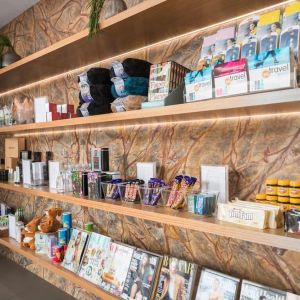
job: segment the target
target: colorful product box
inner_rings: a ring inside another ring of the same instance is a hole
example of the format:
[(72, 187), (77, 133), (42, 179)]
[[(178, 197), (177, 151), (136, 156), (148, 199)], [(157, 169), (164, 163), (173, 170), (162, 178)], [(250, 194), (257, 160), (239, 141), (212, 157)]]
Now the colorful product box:
[(215, 96), (216, 98), (220, 97), (240, 94), (249, 92), (248, 91), (247, 65), (247, 59), (239, 59), (241, 60), (231, 62), (216, 66), (213, 72), (214, 76), (215, 88)]
[(186, 74), (185, 79), (186, 98), (186, 102), (190, 102), (200, 100), (212, 99), (213, 95), (212, 72), (211, 66), (203, 69), (199, 71), (194, 71)]
[(157, 64), (152, 65), (150, 71), (149, 90), (148, 97), (148, 101), (154, 101), (163, 100), (175, 89), (184, 81), (184, 77), (188, 70), (188, 69), (172, 61), (168, 62)]
[(280, 89), (285, 88), (294, 87), (296, 81), (295, 78), (294, 66), (295, 66), (293, 54), (292, 56), (289, 48), (284, 48), (282, 49), (278, 49), (271, 51), (252, 56), (248, 60), (249, 77), (250, 85), (250, 92), (254, 92), (258, 91)]

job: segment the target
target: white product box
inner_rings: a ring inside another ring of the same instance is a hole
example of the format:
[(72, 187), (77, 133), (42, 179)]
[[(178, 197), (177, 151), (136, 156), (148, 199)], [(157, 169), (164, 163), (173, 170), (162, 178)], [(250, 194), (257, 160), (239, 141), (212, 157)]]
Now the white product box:
[(260, 229), (264, 229), (268, 228), (269, 212), (263, 209), (257, 209), (249, 207), (243, 207), (239, 205), (236, 205), (232, 203), (218, 203), (218, 213), (217, 218), (222, 221), (225, 221), (233, 223), (252, 227)]
[(47, 112), (46, 115), (46, 121), (48, 122), (52, 121), (52, 112)]
[(52, 189), (56, 189), (56, 182), (57, 178), (60, 174), (61, 168), (61, 166), (60, 162), (56, 161), (49, 161), (49, 166), (48, 164), (49, 170), (49, 188)]
[(62, 104), (61, 107), (61, 113), (67, 113), (67, 104)]
[(57, 105), (57, 111), (58, 113), (62, 113), (62, 105)]
[(32, 160), (24, 160), (23, 158), (22, 162), (23, 178), (23, 184), (26, 186), (31, 186), (32, 184)]
[(219, 196), (218, 197), (218, 203), (225, 203), (229, 201), (229, 169), (227, 165), (201, 165), (200, 169), (201, 187), (201, 192), (217, 192)]
[(10, 214), (9, 216), (8, 214), (9, 226), (9, 237), (13, 238), (14, 240), (16, 237), (16, 219), (15, 215)]
[(150, 179), (151, 178), (155, 178), (156, 176), (156, 162), (137, 162), (137, 178), (143, 180), (146, 184)]
[(38, 123), (42, 122), (46, 122), (46, 103), (48, 103), (48, 97), (44, 96), (45, 97), (40, 97), (34, 98), (34, 106), (35, 122)]

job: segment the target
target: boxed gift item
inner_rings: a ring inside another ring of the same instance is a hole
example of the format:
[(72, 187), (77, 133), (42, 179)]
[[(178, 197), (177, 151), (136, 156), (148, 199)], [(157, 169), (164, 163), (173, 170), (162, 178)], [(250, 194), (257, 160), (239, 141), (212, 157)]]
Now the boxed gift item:
[(290, 49), (288, 48), (281, 48), (283, 49), (278, 49), (258, 54), (260, 55), (254, 55), (248, 58), (249, 81), (250, 83), (250, 92), (279, 89), (286, 88), (295, 87), (296, 80), (295, 77), (296, 74), (295, 69), (295, 61)]
[(204, 100), (209, 99), (213, 97), (212, 71), (211, 67), (210, 67), (205, 68), (201, 69), (203, 70), (195, 71), (186, 74), (185, 79), (186, 98), (186, 102), (190, 102), (200, 100)]
[(188, 70), (188, 69), (172, 61), (168, 62), (152, 65), (150, 71), (149, 89), (148, 96), (148, 101), (155, 101), (164, 99), (175, 89), (184, 81), (184, 77)]
[(247, 65), (247, 59), (241, 59), (237, 61), (234, 61), (219, 65), (215, 67), (213, 72), (214, 76), (215, 88), (215, 97), (220, 97), (233, 95), (247, 93), (248, 91)]

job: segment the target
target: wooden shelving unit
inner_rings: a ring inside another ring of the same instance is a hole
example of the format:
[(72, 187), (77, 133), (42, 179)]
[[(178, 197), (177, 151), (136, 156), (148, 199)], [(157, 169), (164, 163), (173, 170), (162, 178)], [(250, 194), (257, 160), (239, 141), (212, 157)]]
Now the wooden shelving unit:
[(120, 201), (92, 200), (74, 197), (72, 194), (59, 194), (54, 192), (50, 192), (48, 188), (28, 188), (18, 185), (4, 183), (0, 183), (0, 188), (16, 192), (34, 196), (48, 198), (53, 200), (96, 209), (117, 214), (120, 214), (145, 220), (161, 223), (191, 230), (223, 236), (261, 244), (300, 252), (300, 236), (293, 235), (289, 237), (282, 229), (272, 230), (259, 230), (220, 221), (212, 217), (202, 217), (186, 212), (177, 211), (170, 208), (162, 207), (150, 207), (139, 204), (125, 203)]
[(100, 24), (101, 30), (99, 34), (91, 40), (87, 40), (88, 30), (82, 31), (51, 46), (22, 59), (0, 70), (0, 94), (4, 92), (30, 84), (103, 60), (180, 35), (201, 28), (240, 16), (282, 2), (278, 0), (254, 0), (250, 1), (244, 0), (202, 0), (147, 0), (123, 12), (104, 21)]
[(120, 299), (103, 290), (93, 284), (73, 273), (58, 265), (53, 264), (47, 256), (37, 254), (33, 251), (27, 248), (22, 247), (14, 240), (10, 238), (0, 238), (0, 245), (4, 246), (17, 253), (25, 257), (35, 263), (47, 269), (79, 286), (95, 295), (101, 299), (113, 300)]
[(164, 107), (116, 113), (79, 118), (40, 123), (36, 123), (3, 127), (0, 127), (0, 133), (11, 133), (37, 131), (50, 131), (54, 129), (58, 129), (63, 130), (68, 129), (83, 128), (124, 126), (133, 125), (150, 125), (154, 123), (183, 122), (205, 119), (220, 118), (224, 118), (273, 114), (293, 113), (300, 112), (300, 88), (295, 89), (290, 89), (230, 97), (175, 105)]

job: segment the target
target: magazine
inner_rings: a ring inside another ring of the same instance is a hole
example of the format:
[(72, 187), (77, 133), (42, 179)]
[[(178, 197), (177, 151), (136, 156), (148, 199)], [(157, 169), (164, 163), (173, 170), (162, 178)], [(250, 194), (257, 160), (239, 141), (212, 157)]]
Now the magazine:
[(117, 296), (121, 296), (125, 283), (130, 264), (133, 253), (135, 249), (132, 247), (117, 243), (111, 242), (108, 249), (108, 256), (106, 260), (104, 265), (104, 269), (103, 273), (101, 277), (102, 281), (101, 280), (100, 286), (107, 291)]
[(143, 300), (150, 300), (156, 281), (157, 274), (160, 266), (161, 256), (138, 249), (134, 251), (134, 252), (126, 279), (125, 284), (121, 298), (127, 300), (136, 300), (134, 299)]
[(103, 272), (104, 263), (107, 258), (109, 245), (111, 241), (111, 238), (93, 232), (91, 235), (85, 250), (80, 268), (79, 275), (87, 280), (88, 280), (95, 284), (100, 285), (101, 281), (101, 276)]
[(200, 280), (197, 291), (196, 300), (208, 300), (212, 299), (219, 300), (217, 299), (228, 300), (233, 300), (237, 299), (237, 295), (240, 279), (236, 278), (208, 269), (202, 269)]
[(184, 300), (188, 300), (192, 298), (193, 288), (194, 282), (196, 275), (197, 269), (197, 265), (189, 262), (172, 257), (164, 256), (157, 289), (156, 293), (155, 300), (180, 299)]
[(76, 229), (72, 229), (72, 233), (71, 236), (64, 259), (62, 263), (62, 266), (71, 271), (75, 273), (77, 273), (79, 268), (83, 252), (85, 248), (86, 243), (88, 239), (89, 234), (87, 232)]
[(274, 289), (248, 281), (244, 280), (242, 282), (242, 286), (240, 296), (240, 300), (287, 300), (287, 296), (286, 292)]

